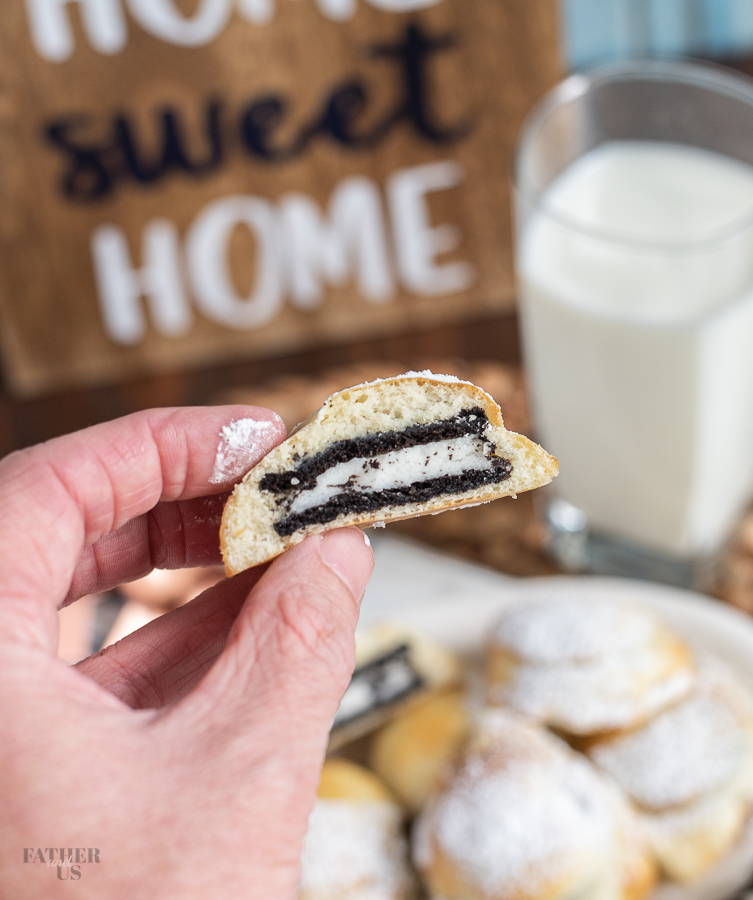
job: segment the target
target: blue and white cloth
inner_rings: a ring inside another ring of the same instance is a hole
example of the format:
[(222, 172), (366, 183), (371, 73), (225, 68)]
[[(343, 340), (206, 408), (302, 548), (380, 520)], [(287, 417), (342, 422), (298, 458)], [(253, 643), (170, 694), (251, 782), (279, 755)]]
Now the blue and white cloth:
[(728, 58), (753, 54), (753, 0), (561, 0), (566, 53), (571, 69), (582, 70), (611, 60), (660, 55), (677, 55)]

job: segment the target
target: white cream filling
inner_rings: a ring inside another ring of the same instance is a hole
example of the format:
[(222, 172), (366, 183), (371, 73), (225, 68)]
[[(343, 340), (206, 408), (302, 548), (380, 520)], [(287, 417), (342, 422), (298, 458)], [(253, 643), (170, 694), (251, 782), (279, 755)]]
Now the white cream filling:
[(383, 665), (378, 680), (355, 676), (341, 701), (335, 720), (335, 725), (362, 716), (383, 704), (391, 702), (401, 696), (416, 683), (416, 676), (408, 662), (404, 659), (396, 658)]
[(406, 487), (415, 482), (427, 481), (444, 476), (460, 475), (470, 470), (487, 470), (493, 468), (491, 460), (485, 452), (490, 445), (477, 435), (466, 435), (458, 438), (393, 451), (368, 459), (360, 457), (344, 463), (337, 464), (318, 476), (314, 486), (298, 495), (290, 506), (289, 514), (296, 514), (324, 504), (344, 491), (378, 492), (392, 488)]

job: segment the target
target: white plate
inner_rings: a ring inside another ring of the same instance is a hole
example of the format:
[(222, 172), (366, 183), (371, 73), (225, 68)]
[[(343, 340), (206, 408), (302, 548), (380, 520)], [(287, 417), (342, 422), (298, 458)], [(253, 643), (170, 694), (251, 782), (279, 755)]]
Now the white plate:
[[(407, 624), (466, 656), (478, 653), (488, 629), (505, 607), (545, 591), (549, 596), (577, 591), (583, 594), (629, 599), (651, 608), (695, 649), (718, 655), (737, 671), (741, 679), (753, 692), (753, 620), (729, 606), (704, 595), (652, 583), (616, 578), (562, 576), (546, 578), (516, 579), (428, 550), (412, 542), (385, 536), (375, 540), (376, 569), (364, 601), (361, 623), (364, 628), (382, 619)], [(704, 878), (689, 886), (661, 885), (651, 900), (722, 900), (741, 888), (753, 875), (753, 825), (751, 821), (736, 848)]]

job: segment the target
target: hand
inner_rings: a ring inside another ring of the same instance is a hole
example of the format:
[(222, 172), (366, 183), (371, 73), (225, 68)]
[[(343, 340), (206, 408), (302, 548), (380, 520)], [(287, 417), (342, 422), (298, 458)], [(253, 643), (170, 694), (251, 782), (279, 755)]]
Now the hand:
[[(353, 637), (360, 601), (374, 561), (361, 532), (351, 528), (308, 539), (269, 565), (229, 579), (73, 669), (57, 659), (57, 609), (83, 596), (142, 576), (152, 569), (217, 564), (220, 513), (230, 485), (210, 485), (220, 429), (235, 419), (252, 417), (272, 422), (250, 466), (284, 437), (284, 426), (271, 412), (246, 407), (152, 411), (106, 424), (6, 457), (0, 469), (0, 898), (114, 898), (294, 900), (299, 873), (299, 856), (331, 724), (353, 668)], [(58, 868), (61, 848), (72, 851), (73, 864)]]

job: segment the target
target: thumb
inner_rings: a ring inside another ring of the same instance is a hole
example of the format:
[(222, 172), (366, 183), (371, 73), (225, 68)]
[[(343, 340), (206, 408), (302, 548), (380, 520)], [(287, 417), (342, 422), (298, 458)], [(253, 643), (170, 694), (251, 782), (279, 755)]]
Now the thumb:
[(368, 540), (359, 529), (349, 528), (311, 537), (277, 559), (252, 590), (229, 635), (225, 650), (200, 686), (174, 710), (196, 715), (213, 747), (224, 746), (242, 767), (271, 749), (283, 770), (292, 771), (312, 759), (311, 775), (315, 780), (338, 704), (349, 683), (354, 667), (354, 636), (361, 601), (374, 564)]

